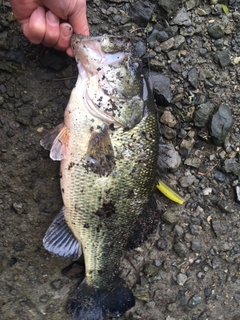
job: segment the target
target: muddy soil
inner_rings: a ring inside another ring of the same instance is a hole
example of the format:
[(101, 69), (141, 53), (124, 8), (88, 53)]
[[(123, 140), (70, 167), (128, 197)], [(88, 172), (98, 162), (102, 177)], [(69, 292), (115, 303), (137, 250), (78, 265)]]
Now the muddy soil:
[[(155, 230), (140, 247), (127, 251), (121, 261), (121, 272), (136, 297), (136, 306), (120, 318), (123, 319), (157, 320), (161, 319), (240, 320), (240, 207), (236, 195), (239, 189), (239, 161), (240, 139), (239, 129), (240, 75), (240, 6), (239, 1), (222, 1), (225, 6), (215, 1), (173, 1), (175, 8), (164, 7), (163, 1), (149, 3), (146, 12), (151, 12), (149, 18), (137, 17), (132, 8), (135, 2), (129, 1), (106, 1), (96, 0), (88, 2), (88, 16), (92, 35), (139, 30), (136, 35), (141, 42), (146, 43), (147, 35), (151, 36), (156, 24), (162, 24), (169, 33), (167, 39), (165, 34), (146, 51), (151, 60), (150, 69), (170, 79), (171, 101), (167, 106), (158, 105), (161, 128), (161, 147), (173, 145), (174, 155), (166, 154), (173, 163), (180, 161), (176, 166), (166, 166), (163, 177), (177, 189), (187, 201), (182, 205), (174, 203), (159, 193), (156, 197), (161, 218), (155, 226)], [(53, 161), (39, 143), (44, 134), (63, 121), (63, 113), (77, 74), (75, 62), (64, 53), (33, 45), (25, 39), (17, 22), (13, 20), (9, 3), (5, 2), (0, 8), (0, 219), (1, 236), (0, 241), (0, 320), (63, 320), (71, 319), (66, 312), (67, 300), (84, 275), (83, 260), (73, 263), (51, 256), (43, 247), (42, 240), (46, 231), (62, 205), (59, 183), (59, 163)], [(228, 105), (234, 122), (222, 144), (212, 140), (210, 128), (212, 114), (202, 127), (196, 126), (195, 113), (202, 105), (196, 103), (196, 97), (205, 96), (204, 102), (210, 102), (215, 109), (221, 105)], [(208, 27), (212, 21), (223, 27), (222, 35), (211, 37)], [(214, 58), (217, 51), (224, 51), (229, 61)], [(184, 18), (171, 23), (181, 9), (186, 7)], [(234, 159), (234, 168), (226, 169), (225, 162), (229, 159)], [(161, 117), (167, 110), (175, 122)], [(165, 41), (172, 38), (175, 42), (175, 47)], [(197, 72), (190, 76), (193, 66)], [(167, 28), (170, 22), (171, 33)]]

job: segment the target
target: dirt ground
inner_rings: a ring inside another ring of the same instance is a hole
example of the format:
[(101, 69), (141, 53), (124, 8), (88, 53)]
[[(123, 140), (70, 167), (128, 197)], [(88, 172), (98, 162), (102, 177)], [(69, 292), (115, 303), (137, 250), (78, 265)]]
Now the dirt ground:
[[(170, 129), (169, 134), (163, 133), (164, 144), (172, 144), (180, 160), (179, 165), (165, 170), (164, 178), (177, 188), (187, 201), (182, 205), (175, 204), (159, 193), (156, 197), (161, 217), (153, 232), (141, 247), (126, 252), (121, 263), (122, 274), (136, 297), (136, 306), (119, 319), (164, 320), (240, 320), (240, 207), (235, 194), (239, 187), (240, 115), (239, 109), (240, 95), (240, 65), (235, 58), (240, 57), (240, 1), (223, 1), (225, 8), (213, 1), (178, 1), (177, 11), (185, 7), (194, 32), (185, 31), (191, 27), (176, 22), (178, 28), (173, 36), (182, 35), (184, 43), (176, 48), (160, 50), (157, 45), (147, 51), (149, 56), (154, 58), (151, 68), (171, 80), (171, 103), (166, 107), (159, 106), (159, 120), (162, 127)], [(77, 76), (75, 62), (63, 53), (30, 44), (22, 34), (18, 23), (12, 20), (9, 2), (0, 6), (0, 226), (1, 230), (0, 245), (0, 320), (65, 320), (70, 319), (65, 310), (67, 300), (83, 277), (83, 261), (75, 263), (51, 256), (43, 247), (42, 240), (46, 231), (62, 205), (59, 183), (59, 163), (53, 161), (39, 143), (44, 134), (63, 121), (63, 113)], [(132, 1), (107, 1), (96, 0), (87, 2), (91, 34), (100, 34), (140, 28), (137, 36), (145, 42), (146, 38), (142, 23), (132, 17)], [(215, 108), (223, 104), (230, 108), (234, 123), (224, 143), (217, 146), (212, 140), (208, 122), (201, 129), (195, 125), (193, 114), (198, 109), (193, 99), (201, 93)], [(151, 17), (144, 27), (149, 26), (149, 36), (157, 23), (169, 22), (176, 16), (176, 12), (164, 16), (160, 4), (165, 1), (155, 1)], [(220, 41), (210, 37), (207, 28), (212, 19), (225, 27)], [(226, 50), (230, 60), (229, 64), (222, 66), (213, 58), (218, 50)], [(194, 66), (197, 71), (199, 84), (195, 88), (187, 76)], [(160, 119), (166, 109), (177, 120), (174, 126)], [(227, 159), (235, 159), (235, 169), (227, 173), (224, 164)], [(190, 143), (190, 147), (183, 144), (185, 140)]]

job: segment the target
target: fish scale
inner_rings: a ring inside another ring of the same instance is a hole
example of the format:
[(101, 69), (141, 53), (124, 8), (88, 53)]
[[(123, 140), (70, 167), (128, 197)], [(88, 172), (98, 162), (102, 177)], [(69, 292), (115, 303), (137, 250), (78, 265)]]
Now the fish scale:
[[(118, 316), (133, 306), (135, 302), (133, 295), (122, 279), (118, 275), (120, 258), (139, 217), (149, 202), (156, 184), (156, 171), (158, 151), (158, 126), (154, 101), (146, 80), (141, 72), (140, 63), (133, 55), (129, 39), (109, 36), (89, 37), (74, 35), (71, 40), (72, 45), (78, 65), (79, 74), (77, 82), (65, 111), (64, 123), (42, 140), (41, 144), (48, 149), (51, 145), (50, 155), (52, 159), (61, 161), (61, 189), (64, 206), (49, 228), (44, 239), (44, 247), (53, 254), (76, 260), (83, 250), (85, 266), (85, 280), (79, 285), (67, 308), (75, 320), (101, 320), (108, 316)], [(65, 245), (63, 239), (70, 239)]]

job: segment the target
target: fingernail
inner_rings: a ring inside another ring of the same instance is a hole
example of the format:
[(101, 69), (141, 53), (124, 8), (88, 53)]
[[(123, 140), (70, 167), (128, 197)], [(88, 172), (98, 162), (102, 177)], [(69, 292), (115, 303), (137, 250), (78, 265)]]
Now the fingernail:
[(46, 14), (46, 18), (49, 23), (53, 25), (59, 24), (59, 18), (54, 14), (50, 11), (49, 10)]
[(73, 32), (73, 29), (71, 25), (67, 23), (62, 23), (60, 27), (60, 31), (63, 36), (69, 38), (70, 38)]

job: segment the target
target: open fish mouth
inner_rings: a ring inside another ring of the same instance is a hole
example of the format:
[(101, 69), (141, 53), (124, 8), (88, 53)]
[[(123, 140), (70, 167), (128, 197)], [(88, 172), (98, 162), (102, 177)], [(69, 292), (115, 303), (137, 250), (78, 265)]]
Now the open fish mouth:
[[(137, 123), (141, 120), (144, 110), (143, 99), (139, 96), (139, 92), (143, 91), (142, 87), (144, 86), (140, 79), (140, 63), (137, 58), (133, 58), (132, 51), (132, 46), (129, 37), (119, 37), (106, 35), (95, 37), (87, 37), (80, 35), (74, 34), (71, 39), (71, 43), (77, 63), (79, 74), (79, 80), (76, 85), (76, 91), (80, 101), (84, 99), (85, 105), (89, 113), (103, 122), (107, 124), (112, 124), (116, 127), (122, 127), (126, 129), (132, 128)], [(78, 83), (81, 83), (81, 87), (78, 87)], [(131, 99), (131, 104), (128, 103)]]

